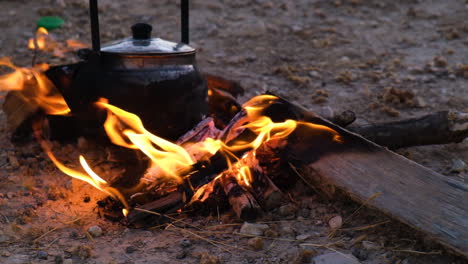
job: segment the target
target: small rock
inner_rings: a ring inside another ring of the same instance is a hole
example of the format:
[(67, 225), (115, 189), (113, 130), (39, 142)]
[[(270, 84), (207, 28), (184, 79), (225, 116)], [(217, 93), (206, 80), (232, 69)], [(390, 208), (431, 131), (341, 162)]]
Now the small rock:
[(103, 231), (102, 230), (99, 226), (95, 225), (96, 226), (92, 226), (88, 228), (88, 232), (94, 237), (98, 237), (102, 235)]
[(451, 172), (455, 172), (459, 173), (463, 171), (466, 167), (466, 163), (463, 160), (459, 159), (456, 159), (452, 160), (452, 165), (450, 170)]
[(363, 261), (367, 260), (369, 256), (368, 251), (362, 248), (359, 247), (355, 247), (351, 249), (351, 253), (357, 258), (362, 261)]
[(424, 69), (422, 67), (412, 66), (414, 67), (409, 67), (408, 69), (409, 73), (414, 74), (420, 74), (424, 73)]
[(321, 79), (322, 78), (321, 74), (317, 71), (309, 71), (308, 75), (313, 78), (317, 79)]
[(435, 66), (440, 67), (446, 67), (448, 65), (447, 61), (444, 57), (440, 56), (437, 56), (433, 58)]
[(264, 242), (263, 238), (258, 237), (254, 237), (254, 238), (249, 239), (247, 244), (248, 244), (253, 250), (258, 251), (264, 248)]
[(11, 199), (15, 197), (16, 195), (12, 192), (7, 192), (7, 198)]
[(280, 229), (281, 235), (291, 236), (295, 236), (296, 235), (296, 231), (291, 225), (285, 224), (287, 225), (282, 225)]
[(427, 102), (421, 97), (417, 96), (415, 99), (415, 104), (417, 107), (421, 107), (422, 108), (427, 106)]
[(335, 253), (330, 253), (317, 256), (313, 258), (313, 263), (318, 264), (360, 264), (360, 263), (353, 255), (341, 253), (339, 252), (333, 252)]
[(264, 235), (268, 237), (279, 237), (279, 236), (278, 232), (272, 229), (266, 229), (268, 230), (264, 231)]
[(200, 264), (219, 264), (220, 262), (220, 258), (207, 252), (204, 252), (200, 254)]
[(63, 262), (63, 264), (73, 264), (73, 263), (72, 259), (65, 259)]
[(244, 222), (245, 223), (241, 226), (240, 233), (245, 234), (260, 236), (261, 236), (265, 233), (263, 232), (269, 228), (269, 226), (265, 224), (256, 224), (252, 223)]
[(334, 117), (335, 113), (332, 107), (328, 106), (325, 106), (321, 108), (319, 114), (320, 112), (320, 115), (326, 119), (330, 119)]
[(36, 257), (37, 255), (37, 258), (45, 260), (48, 258), (48, 253), (44, 251), (38, 251)]
[(7, 257), (11, 256), (11, 253), (9, 251), (5, 250), (1, 252), (0, 255), (3, 257)]
[(377, 250), (381, 248), (378, 244), (374, 242), (368, 241), (367, 242), (366, 240), (361, 242), (363, 248), (369, 250)]
[(307, 239), (311, 237), (313, 235), (311, 234), (302, 234), (297, 236), (296, 235), (296, 240), (298, 240), (302, 241)]
[(128, 246), (127, 248), (126, 246), (125, 252), (128, 254), (130, 254), (138, 250), (135, 246)]
[(343, 63), (349, 63), (351, 61), (349, 57), (345, 56), (344, 56), (340, 58), (340, 62)]
[(278, 211), (278, 213), (282, 216), (294, 215), (297, 210), (296, 206), (295, 206), (291, 204), (288, 204), (281, 206)]
[(456, 75), (452, 73), (448, 75), (448, 79), (451, 80), (456, 80)]
[(295, 259), (294, 259), (293, 263), (310, 263), (313, 256), (317, 254), (317, 252), (316, 251), (312, 249), (308, 249), (300, 248), (297, 254)]
[(179, 245), (183, 248), (187, 248), (191, 246), (192, 244), (192, 243), (188, 238), (184, 238), (180, 241)]
[(328, 221), (328, 223), (331, 229), (337, 229), (341, 227), (343, 223), (343, 220), (341, 216), (337, 215), (338, 216), (335, 216)]

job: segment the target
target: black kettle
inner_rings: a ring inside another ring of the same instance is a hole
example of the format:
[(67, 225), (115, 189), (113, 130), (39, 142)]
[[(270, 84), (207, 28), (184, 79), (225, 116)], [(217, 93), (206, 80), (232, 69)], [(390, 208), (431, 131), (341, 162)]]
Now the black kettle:
[(84, 129), (84, 134), (94, 134), (91, 132), (100, 128), (105, 118), (105, 113), (97, 108), (94, 103), (100, 98), (107, 98), (109, 103), (139, 116), (147, 129), (158, 136), (168, 139), (175, 139), (195, 126), (208, 113), (208, 96), (206, 82), (197, 68), (196, 61), (196, 50), (188, 45), (188, 0), (181, 0), (181, 12), (182, 38), (180, 44), (161, 39), (151, 37), (152, 28), (149, 24), (139, 23), (132, 26), (132, 37), (122, 39), (100, 47), (97, 0), (90, 0), (91, 29), (92, 33), (92, 50), (80, 50), (78, 54), (82, 61), (71, 65), (54, 66), (46, 73), (62, 94), (70, 109), (72, 114), (80, 122), (80, 129)]

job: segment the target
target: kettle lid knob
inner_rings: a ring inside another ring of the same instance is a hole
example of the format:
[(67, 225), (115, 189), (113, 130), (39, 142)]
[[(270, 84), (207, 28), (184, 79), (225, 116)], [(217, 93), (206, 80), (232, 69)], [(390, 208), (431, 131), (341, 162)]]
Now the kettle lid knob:
[(151, 37), (152, 26), (148, 24), (144, 23), (138, 23), (136, 24), (135, 24), (131, 27), (133, 39), (150, 39)]

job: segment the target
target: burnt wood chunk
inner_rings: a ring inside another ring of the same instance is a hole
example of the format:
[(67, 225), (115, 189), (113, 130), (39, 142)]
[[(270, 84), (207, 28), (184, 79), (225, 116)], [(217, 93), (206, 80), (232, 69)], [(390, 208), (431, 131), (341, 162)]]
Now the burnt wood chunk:
[(260, 214), (261, 210), (259, 205), (251, 193), (249, 192), (240, 185), (235, 175), (230, 171), (225, 171), (220, 178), (221, 183), (228, 198), (230, 204), (232, 208), (236, 214), (240, 219), (248, 221), (256, 219)]

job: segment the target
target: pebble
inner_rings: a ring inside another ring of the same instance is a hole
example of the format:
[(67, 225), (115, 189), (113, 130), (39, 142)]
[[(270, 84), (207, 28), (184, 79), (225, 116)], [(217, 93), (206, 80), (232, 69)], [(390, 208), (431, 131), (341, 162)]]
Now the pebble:
[(448, 64), (447, 60), (443, 57), (441, 56), (437, 56), (433, 58), (435, 66), (440, 67), (446, 67)]
[(312, 234), (303, 234), (296, 236), (296, 240), (298, 240), (302, 241), (306, 240), (312, 236)]
[(88, 228), (88, 232), (94, 237), (98, 237), (102, 235), (103, 231), (102, 230), (99, 226), (95, 225), (96, 226), (92, 226)]
[(422, 67), (412, 66), (414, 67), (409, 67), (408, 70), (411, 74), (420, 74), (424, 73), (424, 69)]
[(11, 256), (11, 253), (9, 251), (5, 250), (1, 252), (0, 255), (3, 257), (7, 257)]
[(321, 74), (317, 71), (309, 71), (308, 75), (313, 78), (317, 79), (321, 79), (322, 78)]
[(448, 75), (448, 78), (451, 80), (456, 80), (456, 75), (452, 73)]
[(12, 192), (8, 192), (7, 194), (7, 198), (11, 199), (15, 197), (16, 195)]
[(419, 96), (415, 98), (415, 103), (417, 107), (421, 107), (422, 108), (427, 106), (427, 102), (421, 97), (420, 98)]
[(192, 244), (192, 243), (188, 238), (184, 238), (180, 241), (179, 245), (183, 248), (187, 248), (191, 246)]
[(138, 250), (135, 246), (128, 246), (127, 248), (126, 246), (125, 252), (128, 254), (130, 254)]
[(280, 231), (282, 235), (287, 235), (294, 236), (296, 235), (296, 231), (291, 225), (285, 224), (287, 225), (282, 225), (280, 229)]
[(72, 259), (65, 259), (63, 262), (63, 264), (73, 264), (73, 263)]
[(341, 253), (339, 252), (335, 252), (333, 253), (329, 253), (317, 256), (313, 258), (313, 263), (318, 264), (359, 264), (360, 262), (353, 255)]
[(295, 214), (295, 213), (297, 210), (296, 206), (295, 206), (291, 204), (288, 204), (281, 206), (278, 211), (278, 213), (282, 216), (287, 216)]
[(264, 242), (263, 238), (259, 237), (256, 237), (249, 239), (247, 243), (253, 250), (257, 251), (262, 250), (264, 246)]
[(308, 249), (300, 248), (294, 261), (292, 262), (295, 263), (310, 263), (313, 256), (314, 256), (318, 253), (313, 249)]
[(207, 252), (204, 252), (200, 254), (200, 264), (216, 264), (220, 263), (220, 259), (218, 257)]
[(252, 223), (244, 222), (240, 229), (240, 233), (245, 234), (260, 236), (261, 236), (265, 233), (263, 232), (269, 228), (269, 226), (265, 224), (256, 224)]
[(337, 215), (338, 216), (335, 216), (328, 221), (328, 223), (331, 229), (337, 229), (341, 227), (343, 223), (343, 220), (341, 216)]
[(370, 241), (366, 241), (366, 240), (361, 242), (363, 248), (367, 250), (377, 250), (381, 248), (377, 243)]
[(38, 251), (37, 254), (37, 258), (45, 260), (48, 258), (48, 253), (44, 251)]
[(456, 159), (452, 160), (452, 163), (450, 171), (459, 173), (463, 171), (466, 167), (466, 163), (462, 160), (460, 159)]

